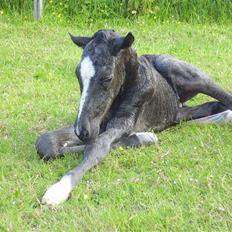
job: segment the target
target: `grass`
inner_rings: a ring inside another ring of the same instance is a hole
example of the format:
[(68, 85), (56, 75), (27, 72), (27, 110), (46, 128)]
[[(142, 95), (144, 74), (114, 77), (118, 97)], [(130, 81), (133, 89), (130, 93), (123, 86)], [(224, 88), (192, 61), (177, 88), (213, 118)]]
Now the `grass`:
[[(71, 23), (73, 23), (73, 19), (77, 20), (79, 19), (83, 20), (83, 14), (85, 19), (85, 20), (94, 21), (98, 18), (105, 19), (114, 19), (120, 17), (135, 19), (142, 16), (145, 16), (157, 21), (161, 22), (169, 20), (173, 21), (174, 20), (185, 22), (198, 23), (224, 23), (226, 22), (230, 24), (232, 19), (232, 0), (184, 0), (137, 0), (91, 0), (55, 0), (57, 1), (49, 0), (44, 0), (43, 5), (45, 15), (50, 15), (54, 19), (62, 21), (64, 17), (67, 23), (67, 19), (71, 19)], [(0, 15), (1, 13), (1, 9), (5, 12), (15, 14), (15, 12), (28, 17), (33, 10), (33, 2), (30, 0), (1, 0), (0, 5)]]
[[(39, 201), (47, 187), (56, 181), (66, 172), (80, 162), (82, 155), (78, 156), (68, 154), (62, 159), (46, 163), (38, 159), (34, 146), (35, 141), (39, 134), (74, 122), (80, 93), (74, 71), (82, 51), (74, 46), (67, 35), (68, 31), (81, 35), (90, 35), (100, 28), (113, 28), (123, 34), (132, 31), (136, 39), (135, 47), (138, 54), (153, 53), (169, 53), (194, 64), (211, 74), (212, 78), (227, 90), (232, 90), (232, 26), (189, 25), (181, 23), (155, 24), (150, 21), (139, 21), (135, 24), (125, 20), (120, 22), (109, 21), (107, 24), (103, 21), (88, 26), (80, 25), (65, 27), (53, 24), (26, 22), (11, 22), (1, 17), (0, 22), (0, 85), (1, 97), (0, 106), (1, 110), (0, 119), (0, 231), (197, 231), (232, 231), (232, 161), (231, 157), (232, 139), (232, 125), (216, 126), (206, 126), (182, 124), (158, 134), (159, 145), (126, 150), (120, 149), (111, 152), (105, 161), (86, 175), (80, 185), (73, 191), (71, 199), (64, 204), (55, 208), (51, 208), (40, 205)], [(197, 104), (210, 98), (199, 95), (191, 104)]]

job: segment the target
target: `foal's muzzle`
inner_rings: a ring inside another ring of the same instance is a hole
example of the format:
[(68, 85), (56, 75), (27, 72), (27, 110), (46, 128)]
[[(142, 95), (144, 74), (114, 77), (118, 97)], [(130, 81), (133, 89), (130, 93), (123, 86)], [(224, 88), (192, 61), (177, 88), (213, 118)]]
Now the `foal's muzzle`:
[(89, 138), (89, 131), (84, 128), (81, 130), (80, 131), (76, 128), (74, 128), (74, 131), (76, 135), (80, 140), (84, 142), (88, 140)]
[(90, 126), (87, 120), (83, 120), (85, 121), (82, 121), (78, 123), (76, 122), (74, 126), (74, 131), (77, 137), (84, 142), (85, 142), (90, 139)]

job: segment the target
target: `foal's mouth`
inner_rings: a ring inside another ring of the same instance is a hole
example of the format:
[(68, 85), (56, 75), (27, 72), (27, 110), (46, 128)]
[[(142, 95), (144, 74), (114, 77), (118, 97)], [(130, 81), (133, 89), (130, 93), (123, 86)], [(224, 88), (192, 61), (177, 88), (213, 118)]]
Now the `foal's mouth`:
[(85, 127), (82, 126), (81, 128), (83, 129), (80, 130), (78, 125), (74, 124), (74, 132), (75, 134), (82, 142), (87, 143), (93, 142), (99, 134), (100, 130), (100, 129), (97, 128), (99, 127), (94, 127), (92, 130), (90, 125), (87, 130)]

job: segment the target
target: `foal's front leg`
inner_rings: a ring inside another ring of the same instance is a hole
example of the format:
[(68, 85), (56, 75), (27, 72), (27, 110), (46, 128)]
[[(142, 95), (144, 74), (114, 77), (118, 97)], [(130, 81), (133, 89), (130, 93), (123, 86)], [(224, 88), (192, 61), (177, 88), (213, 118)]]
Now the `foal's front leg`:
[(71, 126), (62, 128), (44, 133), (38, 138), (35, 145), (36, 147), (37, 152), (39, 155), (41, 159), (47, 160), (57, 158), (61, 156), (66, 152), (74, 152), (76, 153), (84, 149), (84, 147), (83, 142), (78, 139), (74, 132), (74, 128), (72, 124)]
[(81, 180), (85, 173), (93, 167), (97, 165), (106, 157), (110, 150), (111, 145), (114, 141), (122, 136), (123, 132), (122, 130), (113, 129), (109, 129), (98, 137), (94, 143), (86, 145), (84, 153), (84, 158), (82, 162), (75, 168), (62, 177), (60, 181), (59, 181), (50, 187), (48, 189), (44, 195), (42, 199), (43, 204), (53, 205), (57, 205), (67, 200), (72, 190)]

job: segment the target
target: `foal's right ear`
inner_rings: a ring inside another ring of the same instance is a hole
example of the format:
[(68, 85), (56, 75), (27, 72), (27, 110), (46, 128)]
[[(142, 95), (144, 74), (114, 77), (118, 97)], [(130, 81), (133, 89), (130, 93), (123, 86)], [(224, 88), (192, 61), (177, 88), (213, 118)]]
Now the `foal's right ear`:
[(87, 44), (92, 40), (92, 37), (85, 37), (75, 36), (70, 33), (69, 34), (70, 36), (72, 41), (78, 46), (83, 48), (84, 49)]

